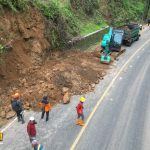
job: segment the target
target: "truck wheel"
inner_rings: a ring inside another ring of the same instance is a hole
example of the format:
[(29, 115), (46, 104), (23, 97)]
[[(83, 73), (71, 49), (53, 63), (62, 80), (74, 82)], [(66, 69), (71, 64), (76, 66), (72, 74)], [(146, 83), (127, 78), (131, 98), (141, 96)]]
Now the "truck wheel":
[(138, 41), (139, 40), (139, 36), (138, 36), (135, 41)]
[(130, 41), (127, 43), (127, 47), (128, 45), (129, 47), (132, 45), (132, 41)]

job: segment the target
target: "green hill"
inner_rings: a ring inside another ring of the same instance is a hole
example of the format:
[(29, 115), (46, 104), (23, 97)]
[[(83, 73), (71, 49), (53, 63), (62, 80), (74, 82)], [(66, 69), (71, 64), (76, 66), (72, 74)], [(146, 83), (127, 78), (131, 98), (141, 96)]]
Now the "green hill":
[(33, 1), (25, 0), (0, 0), (0, 6), (1, 10), (8, 9), (8, 8), (17, 13), (18, 12), (23, 12), (27, 11), (29, 7), (37, 7), (42, 13), (45, 16), (49, 23), (49, 27), (47, 33), (51, 34), (50, 44), (51, 42), (52, 47), (58, 47), (62, 46), (70, 39), (76, 36), (83, 35), (85, 35), (89, 33), (97, 30), (107, 25), (108, 24), (115, 25), (124, 24), (127, 19), (134, 21), (141, 21), (143, 16), (144, 6), (144, 0), (117, 0), (119, 1), (113, 0), (58, 0), (31, 0)]

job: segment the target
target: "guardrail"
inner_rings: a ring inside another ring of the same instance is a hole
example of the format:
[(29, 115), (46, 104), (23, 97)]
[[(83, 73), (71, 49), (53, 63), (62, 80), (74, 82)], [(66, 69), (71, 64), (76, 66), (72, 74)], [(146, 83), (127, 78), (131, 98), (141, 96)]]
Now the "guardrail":
[(100, 30), (98, 30), (94, 32), (82, 37), (78, 37), (74, 38), (68, 42), (68, 43), (65, 48), (70, 49), (78, 49), (85, 50), (91, 46), (95, 45), (102, 39), (103, 33), (104, 35), (107, 31), (108, 33), (108, 30), (109, 26), (106, 27)]

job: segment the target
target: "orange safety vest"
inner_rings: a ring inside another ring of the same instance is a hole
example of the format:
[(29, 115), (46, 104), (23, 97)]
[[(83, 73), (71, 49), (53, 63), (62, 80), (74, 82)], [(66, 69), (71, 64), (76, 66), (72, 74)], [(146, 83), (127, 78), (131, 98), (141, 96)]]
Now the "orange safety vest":
[(43, 107), (45, 112), (47, 112), (51, 110), (52, 106), (51, 107), (50, 103), (46, 104), (40, 102), (41, 107)]

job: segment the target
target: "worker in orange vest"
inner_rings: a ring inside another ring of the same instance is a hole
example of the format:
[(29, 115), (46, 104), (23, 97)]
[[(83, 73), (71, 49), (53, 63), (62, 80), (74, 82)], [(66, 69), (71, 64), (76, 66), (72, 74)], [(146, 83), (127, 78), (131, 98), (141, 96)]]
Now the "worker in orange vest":
[(45, 112), (46, 114), (46, 121), (50, 120), (49, 119), (49, 112), (51, 109), (52, 108), (49, 102), (48, 101), (48, 96), (44, 96), (40, 103), (42, 110), (42, 112), (41, 119), (45, 118), (44, 117)]
[[(80, 101), (76, 107), (77, 114), (77, 118), (76, 125), (78, 125), (82, 126), (86, 123), (84, 123), (84, 119), (83, 108), (84, 110), (83, 104), (85, 101), (86, 100), (85, 97), (80, 97)], [(81, 118), (81, 119), (80, 120), (80, 118)]]

